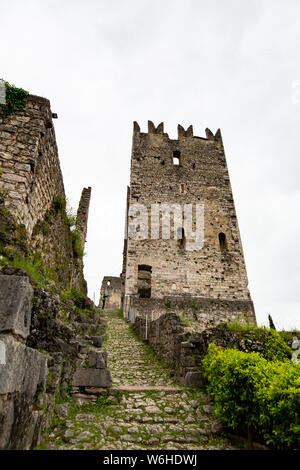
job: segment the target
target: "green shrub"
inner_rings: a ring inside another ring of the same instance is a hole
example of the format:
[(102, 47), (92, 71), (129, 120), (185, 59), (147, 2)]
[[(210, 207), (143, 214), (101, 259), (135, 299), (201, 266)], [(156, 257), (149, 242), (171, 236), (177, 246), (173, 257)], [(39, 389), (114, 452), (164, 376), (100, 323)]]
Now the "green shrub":
[(278, 361), (269, 362), (258, 353), (247, 353), (231, 349), (224, 350), (211, 343), (205, 357), (202, 362), (205, 375), (208, 381), (208, 391), (215, 400), (215, 412), (218, 418), (230, 428), (243, 431), (254, 432), (264, 439), (266, 443), (276, 449), (299, 449), (300, 435), (300, 367), (288, 361), (282, 362)]
[(283, 361), (292, 357), (292, 351), (279, 333), (272, 329), (271, 329), (268, 334), (264, 343), (263, 357), (268, 360), (271, 361), (275, 360), (279, 361)]
[(18, 88), (12, 85), (5, 81), (6, 94), (5, 98), (6, 100), (6, 104), (0, 104), (0, 118), (4, 118), (19, 111), (23, 111), (26, 107), (27, 99), (29, 92), (21, 88)]

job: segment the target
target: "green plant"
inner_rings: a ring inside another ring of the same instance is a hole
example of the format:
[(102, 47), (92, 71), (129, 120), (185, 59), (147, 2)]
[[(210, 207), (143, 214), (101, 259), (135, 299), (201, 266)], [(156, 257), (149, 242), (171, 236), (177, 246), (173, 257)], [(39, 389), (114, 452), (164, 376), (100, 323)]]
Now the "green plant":
[(276, 330), (270, 329), (266, 338), (264, 344), (263, 354), (264, 358), (270, 361), (283, 361), (292, 357), (292, 351), (286, 343), (282, 337)]
[(81, 242), (81, 238), (79, 232), (75, 230), (73, 230), (72, 232), (71, 230), (72, 241), (72, 245), (73, 251), (75, 258), (82, 258), (84, 255), (84, 250)]
[(230, 428), (245, 431), (254, 432), (264, 439), (266, 443), (276, 449), (299, 449), (300, 435), (300, 367), (293, 364), (289, 361), (268, 361), (257, 353), (247, 353), (231, 349), (224, 350), (220, 347), (211, 344), (205, 357), (202, 362), (204, 373), (208, 381), (208, 391), (215, 400), (215, 412), (218, 418)]
[(66, 302), (70, 300), (72, 300), (78, 308), (79, 310), (82, 309), (85, 311), (82, 313), (87, 313), (91, 310), (86, 308), (86, 301), (87, 303), (86, 295), (82, 292), (74, 288), (71, 288), (71, 289), (63, 291), (60, 292), (60, 297), (62, 301), (62, 302)]
[(168, 299), (167, 300), (165, 303), (166, 308), (169, 309), (171, 308), (171, 301), (172, 300)]
[(13, 259), (3, 256), (0, 262), (0, 266), (6, 266), (8, 265), (25, 270), (29, 276), (32, 280), (38, 287), (47, 288), (54, 283), (57, 282), (57, 276), (55, 270), (45, 265), (40, 254), (36, 252), (36, 254), (32, 256), (22, 257), (18, 254), (14, 255)]
[[(8, 191), (6, 190), (2, 190), (0, 187), (0, 205), (3, 204), (8, 194)], [(9, 215), (9, 213), (7, 214), (8, 211), (4, 208), (1, 208), (1, 211), (4, 212), (0, 214), (3, 215)], [(0, 178), (2, 177), (3, 173), (2, 169), (0, 167)], [(4, 211), (7, 211), (5, 214)]]
[(197, 312), (198, 308), (198, 304), (196, 304), (195, 299), (192, 299), (192, 311), (193, 317), (195, 321), (198, 321)]
[(273, 320), (271, 316), (272, 315), (268, 315), (269, 324), (269, 328), (275, 330), (276, 330)]
[(54, 197), (52, 202), (52, 206), (55, 212), (56, 213), (58, 213), (60, 211), (65, 211), (66, 209), (66, 198), (64, 194), (59, 194)]
[(5, 118), (11, 114), (17, 113), (15, 112), (20, 111), (25, 110), (28, 96), (29, 92), (21, 88), (18, 88), (10, 84), (6, 81), (4, 81), (5, 85), (5, 100), (6, 100), (5, 104), (0, 104), (0, 119)]

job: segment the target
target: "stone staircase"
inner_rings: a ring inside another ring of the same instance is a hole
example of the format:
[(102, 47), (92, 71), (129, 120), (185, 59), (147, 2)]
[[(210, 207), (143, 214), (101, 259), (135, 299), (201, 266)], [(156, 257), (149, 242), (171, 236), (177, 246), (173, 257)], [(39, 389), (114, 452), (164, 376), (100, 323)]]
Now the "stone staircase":
[(117, 311), (105, 311), (106, 337), (103, 348), (108, 354), (108, 367), (111, 373), (113, 383), (108, 392), (102, 389), (90, 388), (85, 390), (85, 394), (81, 396), (81, 407), (70, 406), (67, 417), (57, 424), (50, 434), (46, 444), (41, 448), (54, 449), (126, 449), (179, 449), (183, 450), (214, 449), (235, 449), (221, 433), (220, 425), (213, 416), (213, 407), (206, 395), (199, 390), (179, 386), (171, 376), (168, 367), (156, 357), (151, 349), (145, 343), (138, 339)]

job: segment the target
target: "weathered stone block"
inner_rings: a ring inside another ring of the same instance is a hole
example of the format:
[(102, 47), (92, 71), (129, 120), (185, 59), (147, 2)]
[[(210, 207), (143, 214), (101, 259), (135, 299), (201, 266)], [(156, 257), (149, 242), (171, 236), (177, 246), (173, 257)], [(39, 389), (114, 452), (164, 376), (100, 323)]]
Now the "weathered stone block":
[(110, 371), (107, 369), (103, 369), (81, 368), (77, 369), (73, 377), (73, 386), (80, 387), (80, 386), (91, 387), (109, 387), (112, 383)]
[(33, 397), (38, 390), (45, 390), (48, 371), (47, 362), (48, 356), (42, 354), (38, 351), (25, 346), (9, 335), (1, 335), (0, 340), (2, 347), (2, 364), (0, 364), (0, 395), (15, 392), (25, 393), (27, 397)]
[(107, 366), (107, 356), (108, 356), (107, 352), (94, 350), (90, 350), (89, 353), (88, 359), (90, 368), (105, 369)]
[(185, 377), (185, 385), (188, 387), (199, 387), (203, 386), (204, 382), (203, 375), (201, 372), (195, 372), (187, 372), (187, 373)]
[(12, 275), (0, 275), (0, 332), (7, 332), (19, 335), (26, 339), (29, 334), (30, 330), (33, 290), (28, 278), (28, 277)]
[(105, 335), (101, 335), (103, 336), (91, 336), (91, 339), (92, 343), (95, 347), (99, 347), (99, 348), (101, 347), (105, 337)]

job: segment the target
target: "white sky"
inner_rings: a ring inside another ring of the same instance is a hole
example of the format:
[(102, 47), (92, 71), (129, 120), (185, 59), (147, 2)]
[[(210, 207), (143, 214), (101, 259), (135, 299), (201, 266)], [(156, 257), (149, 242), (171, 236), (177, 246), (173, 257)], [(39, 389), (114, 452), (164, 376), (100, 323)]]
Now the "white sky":
[(300, 204), (300, 147), (299, 130), (300, 108), (300, 50), (300, 0), (96, 0), (25, 0), (0, 1), (0, 29), (1, 33), (0, 76), (11, 83), (27, 89), (30, 93), (50, 98), (53, 112), (58, 114), (55, 127), (66, 192), (72, 206), (77, 209), (82, 187), (92, 186), (92, 191), (85, 262), (85, 276), (88, 282), (90, 297), (98, 299), (100, 285), (103, 275), (119, 275), (121, 271), (126, 197), (126, 187), (129, 182), (132, 124), (135, 119), (145, 133), (148, 118), (157, 125), (163, 120), (170, 138), (176, 138), (177, 124), (194, 126), (194, 134), (204, 136), (206, 126), (214, 132), (221, 128), (241, 233), (251, 293), (255, 306), (258, 324), (268, 324), (267, 317), (270, 312), (277, 328), (300, 328), (300, 238), (299, 208)]

